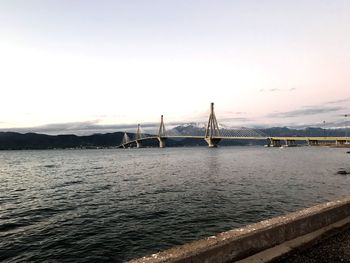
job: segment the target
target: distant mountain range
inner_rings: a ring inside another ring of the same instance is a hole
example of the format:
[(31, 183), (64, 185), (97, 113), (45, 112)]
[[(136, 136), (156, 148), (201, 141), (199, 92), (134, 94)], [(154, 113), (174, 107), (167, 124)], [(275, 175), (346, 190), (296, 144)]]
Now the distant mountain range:
[(122, 139), (124, 133), (120, 132), (103, 134), (95, 134), (88, 136), (66, 135), (49, 135), (33, 133), (26, 133), (24, 134), (12, 132), (0, 132), (0, 150), (40, 149), (53, 149), (82, 148), (86, 148), (111, 147), (117, 145)]
[[(122, 140), (124, 133), (120, 132), (101, 134), (95, 134), (88, 136), (66, 135), (49, 135), (33, 133), (0, 132), (0, 150), (12, 150), (35, 149), (56, 149), (79, 148), (110, 148), (119, 145)], [(275, 128), (257, 129), (253, 131), (270, 136), (340, 136), (345, 136), (345, 129), (329, 129), (325, 130), (320, 128), (292, 129), (284, 127), (273, 127)], [(203, 135), (205, 130), (205, 126), (199, 126), (195, 124), (184, 125), (178, 126), (169, 131), (170, 133), (188, 135)], [(192, 139), (187, 139), (177, 140), (167, 139), (167, 147), (184, 146), (206, 146), (207, 144), (204, 140)], [(219, 145), (252, 145), (265, 144), (265, 141), (241, 140), (222, 140)], [(157, 146), (159, 142), (155, 141), (146, 141), (142, 144), (146, 147)], [(131, 132), (129, 135), (133, 135)]]

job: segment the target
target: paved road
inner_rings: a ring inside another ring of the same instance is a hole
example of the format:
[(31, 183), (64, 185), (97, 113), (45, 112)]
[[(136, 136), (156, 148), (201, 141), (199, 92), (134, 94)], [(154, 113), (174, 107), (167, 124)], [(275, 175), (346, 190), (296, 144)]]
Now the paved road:
[(347, 230), (328, 239), (324, 240), (312, 247), (306, 250), (294, 253), (287, 258), (278, 261), (275, 263), (321, 263), (350, 262), (350, 229)]

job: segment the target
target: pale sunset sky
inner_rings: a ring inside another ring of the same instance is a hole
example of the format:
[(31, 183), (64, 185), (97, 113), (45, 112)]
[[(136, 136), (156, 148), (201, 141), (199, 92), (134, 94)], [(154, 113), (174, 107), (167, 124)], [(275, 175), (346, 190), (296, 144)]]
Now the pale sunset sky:
[(328, 127), (341, 127), (344, 123), (344, 114), (350, 114), (350, 1), (332, 0), (254, 1), (240, 0), (157, 0), (94, 0), (0, 0), (0, 131), (40, 131), (44, 133), (70, 133), (116, 131), (133, 127), (138, 123), (150, 125), (159, 121), (160, 115), (164, 114), (166, 123), (206, 122), (210, 103), (214, 101), (217, 120), (226, 125), (252, 127), (288, 126), (292, 127), (321, 126), (324, 120)]

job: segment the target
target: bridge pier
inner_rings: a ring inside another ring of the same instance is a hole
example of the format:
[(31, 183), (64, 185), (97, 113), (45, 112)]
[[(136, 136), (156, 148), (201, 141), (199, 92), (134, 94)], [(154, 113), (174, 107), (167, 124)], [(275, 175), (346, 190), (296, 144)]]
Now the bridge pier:
[(215, 138), (207, 137), (209, 138), (205, 138), (205, 140), (208, 144), (208, 147), (211, 148), (216, 148), (218, 144), (221, 140), (220, 138)]
[(166, 146), (166, 140), (167, 138), (162, 137), (158, 137), (159, 143), (159, 148), (165, 148)]
[(281, 140), (277, 139), (270, 139), (270, 146), (273, 147), (281, 147), (281, 145), (282, 147)]
[(137, 148), (142, 148), (142, 142), (140, 140), (136, 140), (136, 144)]
[(319, 141), (317, 140), (308, 140), (308, 145), (311, 146), (318, 146), (319, 145)]
[(267, 145), (266, 143), (265, 147), (271, 147), (271, 138), (267, 138)]
[(346, 142), (346, 140), (336, 140), (336, 145), (344, 145)]
[(297, 145), (295, 140), (285, 140), (285, 146), (289, 147), (293, 147), (297, 146)]

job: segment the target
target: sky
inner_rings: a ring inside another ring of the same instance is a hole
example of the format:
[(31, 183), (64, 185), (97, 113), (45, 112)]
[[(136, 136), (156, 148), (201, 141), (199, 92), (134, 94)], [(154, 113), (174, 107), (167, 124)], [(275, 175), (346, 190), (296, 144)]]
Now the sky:
[(129, 129), (139, 123), (146, 126), (158, 124), (161, 113), (169, 125), (193, 122), (205, 123), (208, 117), (210, 103), (214, 102), (218, 122), (230, 126), (259, 127), (284, 126), (293, 127), (320, 126), (325, 122), (327, 127), (341, 127), (345, 121), (344, 114), (350, 114), (350, 1), (332, 0), (255, 1), (245, 0), (179, 0), (175, 1), (165, 0), (92, 1), (88, 0), (0, 0), (0, 130), (35, 131), (50, 133), (83, 133)]

